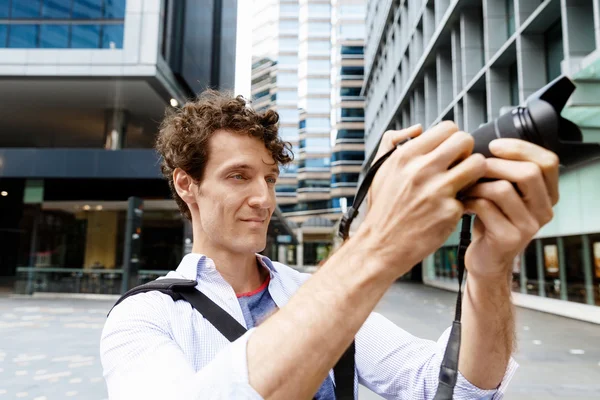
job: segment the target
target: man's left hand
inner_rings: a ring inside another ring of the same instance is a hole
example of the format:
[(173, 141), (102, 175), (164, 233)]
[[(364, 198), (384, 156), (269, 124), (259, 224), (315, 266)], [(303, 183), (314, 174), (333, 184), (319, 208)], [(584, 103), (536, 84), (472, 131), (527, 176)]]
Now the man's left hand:
[(486, 159), (486, 178), (492, 178), (496, 181), (480, 183), (472, 187), (465, 194), (465, 211), (476, 214), (473, 230), (473, 239), (466, 253), (465, 263), (471, 278), (492, 282), (507, 279), (515, 257), (523, 251), (541, 227), (548, 223), (553, 217), (552, 207), (558, 202), (559, 196), (558, 188), (559, 160), (555, 153), (529, 142), (513, 139), (496, 139), (490, 145), (490, 150), (495, 157)]

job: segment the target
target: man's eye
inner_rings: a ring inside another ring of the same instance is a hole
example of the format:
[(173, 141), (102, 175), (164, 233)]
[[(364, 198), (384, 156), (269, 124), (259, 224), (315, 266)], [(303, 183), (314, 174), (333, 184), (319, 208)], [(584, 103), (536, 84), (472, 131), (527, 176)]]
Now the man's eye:
[(267, 178), (267, 182), (269, 183), (276, 184), (277, 180), (276, 178)]
[(241, 174), (238, 174), (234, 175), (230, 178), (233, 178), (235, 180), (243, 180), (244, 178)]

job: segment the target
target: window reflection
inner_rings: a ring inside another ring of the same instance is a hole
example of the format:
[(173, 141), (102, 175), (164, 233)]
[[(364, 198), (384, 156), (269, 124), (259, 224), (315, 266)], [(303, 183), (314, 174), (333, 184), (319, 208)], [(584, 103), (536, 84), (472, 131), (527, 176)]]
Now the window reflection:
[(69, 25), (41, 25), (40, 30), (40, 48), (67, 48), (69, 44)]
[(102, 0), (73, 0), (73, 5), (72, 18), (77, 19), (99, 19), (103, 17), (102, 8)]
[[(513, 267), (513, 291), (560, 300), (593, 305), (600, 305), (600, 233), (593, 234), (543, 238), (532, 240), (525, 250), (523, 256), (518, 256)], [(448, 252), (457, 246), (449, 246), (439, 249), (436, 253), (434, 259), (435, 275), (439, 278), (453, 276), (447, 272), (452, 269), (447, 267), (444, 260)]]
[(11, 25), (9, 30), (9, 34), (8, 47), (15, 48), (36, 48), (39, 31), (39, 26), (35, 25)]
[(103, 25), (102, 46), (104, 48), (109, 48), (114, 49), (123, 47), (124, 25)]
[(125, 0), (105, 0), (104, 5), (104, 18), (109, 19), (123, 19), (125, 16)]
[(71, 48), (98, 48), (100, 45), (100, 25), (72, 25)]
[[(125, 0), (12, 0), (0, 0), (0, 19), (8, 19), (7, 23), (0, 26), (0, 47), (21, 48), (122, 48), (124, 32)], [(97, 20), (93, 25), (83, 24), (81, 20), (86, 20), (90, 22)], [(58, 25), (53, 24), (51, 20), (66, 20)], [(34, 22), (28, 24), (23, 22)]]
[(8, 18), (10, 10), (10, 0), (0, 0), (0, 19), (1, 17), (3, 19)]
[(40, 18), (40, 10), (41, 0), (27, 0), (25, 1), (12, 1), (11, 14), (11, 19), (21, 19)]
[(6, 47), (8, 26), (6, 25), (0, 25), (0, 47)]
[(55, 19), (66, 19), (70, 18), (71, 14), (71, 1), (59, 0), (44, 0), (42, 7), (42, 18)]

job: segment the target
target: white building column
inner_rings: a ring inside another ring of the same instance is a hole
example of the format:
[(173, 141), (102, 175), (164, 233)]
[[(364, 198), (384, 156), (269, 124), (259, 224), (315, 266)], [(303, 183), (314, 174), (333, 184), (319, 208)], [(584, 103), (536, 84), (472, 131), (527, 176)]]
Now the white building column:
[(303, 267), (304, 264), (303, 259), (303, 232), (301, 227), (297, 229), (296, 234), (298, 242), (298, 244), (296, 248), (296, 259), (297, 263), (296, 264), (299, 269)]
[(104, 137), (104, 148), (107, 150), (118, 150), (125, 147), (126, 131), (128, 120), (128, 114), (127, 110), (117, 109), (106, 110)]

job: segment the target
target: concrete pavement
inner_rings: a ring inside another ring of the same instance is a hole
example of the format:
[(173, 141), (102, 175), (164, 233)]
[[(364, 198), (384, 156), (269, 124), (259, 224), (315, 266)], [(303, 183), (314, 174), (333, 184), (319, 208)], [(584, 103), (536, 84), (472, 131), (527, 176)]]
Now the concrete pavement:
[[(76, 399), (102, 400), (107, 397), (98, 354), (98, 344), (106, 313), (114, 302), (77, 299), (62, 299), (52, 300), (2, 296), (0, 300), (0, 399), (35, 399), (39, 400)], [(517, 314), (518, 336), (518, 352), (515, 357), (520, 366), (505, 399), (600, 399), (600, 326), (519, 308)], [(435, 340), (452, 321), (455, 299), (453, 293), (410, 283), (395, 284), (378, 305), (377, 310), (403, 328), (418, 336)], [(371, 400), (380, 398), (362, 387), (360, 399)]]

